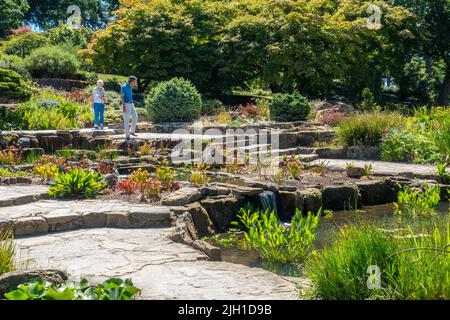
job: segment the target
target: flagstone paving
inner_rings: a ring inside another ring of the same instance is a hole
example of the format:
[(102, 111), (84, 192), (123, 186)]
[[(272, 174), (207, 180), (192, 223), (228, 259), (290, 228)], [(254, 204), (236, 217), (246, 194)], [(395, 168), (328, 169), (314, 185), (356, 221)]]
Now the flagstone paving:
[(57, 268), (68, 271), (72, 277), (86, 277), (93, 281), (101, 281), (109, 277), (132, 278), (135, 285), (143, 290), (139, 299), (298, 299), (294, 284), (277, 275), (259, 268), (250, 268), (242, 265), (216, 261), (207, 261), (206, 255), (186, 245), (175, 243), (167, 238), (171, 228), (160, 228), (158, 229), (93, 229), (72, 231), (16, 240), (20, 260), (28, 260), (29, 268)]
[(355, 166), (364, 168), (365, 165), (372, 165), (372, 174), (381, 176), (384, 175), (388, 176), (391, 175), (400, 175), (419, 178), (426, 179), (432, 179), (437, 178), (436, 170), (436, 166), (421, 164), (411, 164), (390, 162), (378, 161), (350, 160), (351, 159), (321, 159), (311, 162), (314, 164), (324, 163), (329, 170), (339, 170), (337, 171), (345, 170), (348, 163), (352, 163)]

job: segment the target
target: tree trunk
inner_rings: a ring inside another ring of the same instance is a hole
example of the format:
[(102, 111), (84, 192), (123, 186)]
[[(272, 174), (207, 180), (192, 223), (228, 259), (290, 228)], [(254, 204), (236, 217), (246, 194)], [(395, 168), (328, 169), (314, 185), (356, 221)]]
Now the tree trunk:
[(436, 100), (435, 103), (436, 106), (448, 106), (449, 104), (450, 86), (450, 60), (447, 64), (446, 73), (443, 82), (440, 87), (438, 95)]

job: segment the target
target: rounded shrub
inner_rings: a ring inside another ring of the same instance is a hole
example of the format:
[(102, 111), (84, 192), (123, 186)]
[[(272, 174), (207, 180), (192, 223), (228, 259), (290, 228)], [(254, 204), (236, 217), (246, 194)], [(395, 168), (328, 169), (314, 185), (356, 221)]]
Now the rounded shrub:
[(12, 70), (8, 69), (0, 69), (0, 102), (17, 101), (22, 101), (26, 100), (30, 98), (32, 93), (30, 88), (25, 81), (23, 77), (16, 72)]
[(67, 78), (76, 78), (80, 64), (75, 54), (68, 52), (62, 48), (57, 46), (47, 47), (39, 48), (31, 52), (31, 54), (25, 58), (25, 64), (32, 75), (38, 78), (46, 77)]
[(297, 92), (290, 94), (274, 94), (272, 99), (269, 105), (270, 112), (270, 116), (271, 120), (282, 122), (295, 121), (302, 121), (306, 119), (310, 112), (311, 108), (311, 104), (308, 99)]
[(174, 78), (168, 81), (160, 83), (152, 89), (146, 98), (145, 103), (148, 109), (148, 115), (151, 120), (157, 122), (176, 122), (191, 121), (199, 118), (202, 110), (202, 103), (201, 96), (193, 84), (189, 81), (182, 78)]

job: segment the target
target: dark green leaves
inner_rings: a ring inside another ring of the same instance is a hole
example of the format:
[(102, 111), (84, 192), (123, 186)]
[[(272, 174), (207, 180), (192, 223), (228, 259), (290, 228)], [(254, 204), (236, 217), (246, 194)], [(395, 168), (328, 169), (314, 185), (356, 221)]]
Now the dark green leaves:
[(57, 286), (40, 278), (37, 278), (19, 286), (14, 290), (4, 295), (7, 300), (133, 300), (141, 290), (135, 287), (130, 279), (123, 280), (118, 278), (111, 278), (98, 285), (91, 285), (85, 278), (81, 279), (79, 283), (67, 282), (61, 285)]

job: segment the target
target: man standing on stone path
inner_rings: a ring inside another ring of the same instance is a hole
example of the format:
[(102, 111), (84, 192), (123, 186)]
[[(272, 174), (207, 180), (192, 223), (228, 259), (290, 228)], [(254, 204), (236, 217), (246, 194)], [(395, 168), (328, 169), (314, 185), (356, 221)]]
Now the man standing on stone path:
[[(127, 83), (124, 84), (121, 88), (121, 102), (122, 106), (125, 134), (126, 140), (130, 140), (130, 136), (137, 136), (136, 132), (137, 118), (137, 113), (133, 101), (133, 90), (137, 85), (137, 78), (134, 76), (130, 76)], [(130, 115), (132, 119), (131, 130), (129, 123)]]

